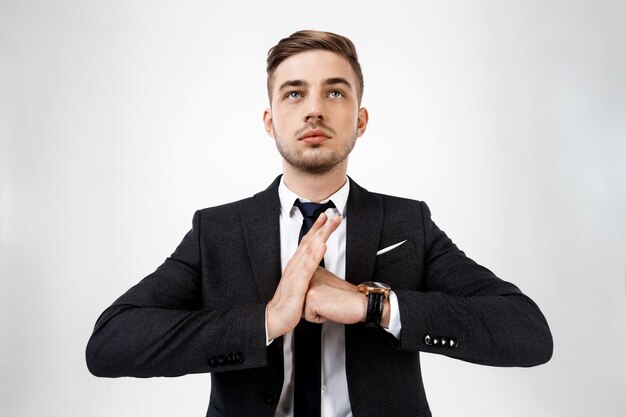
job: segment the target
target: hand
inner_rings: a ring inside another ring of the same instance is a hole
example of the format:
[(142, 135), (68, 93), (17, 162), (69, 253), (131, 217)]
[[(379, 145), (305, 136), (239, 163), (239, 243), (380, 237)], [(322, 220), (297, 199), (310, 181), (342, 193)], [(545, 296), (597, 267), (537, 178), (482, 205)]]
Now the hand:
[(302, 239), (296, 251), (287, 264), (274, 295), (268, 304), (266, 309), (267, 325), (267, 334), (270, 341), (294, 329), (302, 317), (305, 299), (311, 278), (316, 271), (326, 251), (326, 243), (328, 238), (337, 228), (341, 221), (341, 216), (335, 216), (329, 220), (325, 214), (321, 214), (309, 231)]
[[(322, 323), (328, 320), (344, 324), (352, 324), (365, 321), (367, 313), (368, 296), (358, 290), (358, 287), (340, 278), (323, 268), (319, 266), (311, 279), (304, 306), (304, 316), (307, 321), (318, 323)], [(381, 318), (380, 325), (385, 328), (389, 328), (390, 312), (389, 299), (385, 298), (383, 306), (383, 313)]]
[(304, 317), (307, 321), (317, 323), (322, 323), (327, 320), (339, 323), (348, 324), (353, 324), (365, 320), (366, 316), (368, 299), (366, 295), (359, 291), (356, 286), (340, 278), (323, 268), (319, 266), (311, 279), (305, 301), (304, 310)]

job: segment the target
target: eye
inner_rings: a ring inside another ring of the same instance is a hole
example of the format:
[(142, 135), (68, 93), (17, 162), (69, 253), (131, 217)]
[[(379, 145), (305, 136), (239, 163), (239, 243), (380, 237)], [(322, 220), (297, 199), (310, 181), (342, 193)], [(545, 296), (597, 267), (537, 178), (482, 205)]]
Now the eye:
[(301, 92), (297, 91), (290, 91), (292, 92), (287, 93), (286, 97), (290, 99), (298, 99), (302, 97), (302, 96)]
[(329, 96), (333, 98), (339, 98), (344, 97), (344, 95), (341, 91), (337, 90), (332, 90), (331, 92), (330, 90)]

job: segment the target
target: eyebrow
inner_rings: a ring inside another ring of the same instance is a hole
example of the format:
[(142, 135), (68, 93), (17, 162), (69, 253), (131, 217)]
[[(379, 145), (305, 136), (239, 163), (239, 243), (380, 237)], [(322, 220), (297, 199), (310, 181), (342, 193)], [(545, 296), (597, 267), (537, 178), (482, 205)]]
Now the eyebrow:
[(299, 87), (307, 85), (307, 83), (301, 80), (289, 80), (282, 83), (279, 88), (279, 91), (289, 87)]
[[(280, 85), (279, 90), (280, 91), (286, 88), (291, 87), (299, 87), (306, 86), (309, 84), (302, 80), (287, 80)], [(350, 83), (344, 78), (340, 77), (331, 77), (324, 81), (323, 85), (331, 85), (342, 84), (350, 88), (352, 87)]]
[(329, 78), (325, 80), (324, 85), (331, 85), (342, 84), (350, 88), (352, 87), (350, 83), (344, 78), (340, 77), (332, 77), (334, 78)]

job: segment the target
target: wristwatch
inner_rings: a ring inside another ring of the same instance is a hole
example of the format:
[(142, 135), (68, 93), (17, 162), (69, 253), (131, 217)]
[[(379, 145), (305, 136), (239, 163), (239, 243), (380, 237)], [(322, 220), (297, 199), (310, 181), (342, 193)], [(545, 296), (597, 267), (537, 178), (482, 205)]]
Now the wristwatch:
[(358, 290), (368, 296), (367, 312), (366, 317), (366, 323), (375, 325), (379, 327), (382, 316), (384, 305), (384, 300), (389, 297), (391, 290), (390, 286), (383, 283), (370, 281), (366, 281), (358, 285)]

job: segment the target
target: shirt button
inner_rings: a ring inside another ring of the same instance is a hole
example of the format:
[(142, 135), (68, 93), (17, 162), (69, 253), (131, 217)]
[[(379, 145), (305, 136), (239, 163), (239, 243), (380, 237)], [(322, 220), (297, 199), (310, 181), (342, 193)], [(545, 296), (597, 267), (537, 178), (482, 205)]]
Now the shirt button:
[(326, 385), (322, 385), (321, 388), (321, 392), (324, 393), (328, 390), (327, 389)]

